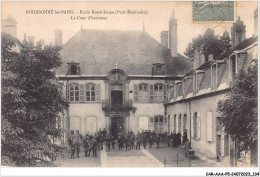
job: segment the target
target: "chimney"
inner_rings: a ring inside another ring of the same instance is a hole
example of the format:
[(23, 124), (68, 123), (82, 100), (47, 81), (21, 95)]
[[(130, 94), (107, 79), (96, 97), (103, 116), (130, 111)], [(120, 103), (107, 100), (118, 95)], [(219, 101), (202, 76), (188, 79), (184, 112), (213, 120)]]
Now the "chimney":
[(6, 33), (16, 38), (17, 36), (17, 25), (16, 27), (17, 23), (16, 20), (9, 14), (7, 18), (8, 19), (3, 19), (2, 24), (2, 32)]
[(61, 48), (62, 44), (62, 31), (60, 30), (55, 30), (55, 46), (60, 46)]
[(201, 52), (200, 51), (198, 47), (194, 50), (193, 61), (193, 70), (197, 69), (200, 65)]
[(212, 61), (213, 59), (213, 54), (209, 54), (208, 57), (208, 61)]
[(246, 27), (243, 22), (244, 21), (240, 21), (240, 17), (238, 17), (238, 21), (235, 23), (233, 23), (233, 25), (231, 29), (232, 46), (233, 47), (234, 47), (239, 44), (239, 43), (245, 39)]
[(161, 45), (162, 45), (167, 48), (168, 48), (168, 31), (162, 31), (161, 34)]
[(258, 36), (258, 6), (257, 8), (254, 12), (254, 36)]
[(34, 36), (28, 36), (28, 47), (34, 47)]
[(169, 25), (169, 47), (171, 54), (172, 57), (176, 57), (178, 56), (177, 49), (177, 21), (174, 16), (174, 11), (173, 9), (171, 20), (170, 18)]

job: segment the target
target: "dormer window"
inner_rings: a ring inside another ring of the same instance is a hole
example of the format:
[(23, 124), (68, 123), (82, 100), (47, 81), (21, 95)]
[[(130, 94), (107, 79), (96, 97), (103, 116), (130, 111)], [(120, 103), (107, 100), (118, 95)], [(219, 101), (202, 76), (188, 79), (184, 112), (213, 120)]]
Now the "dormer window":
[(229, 60), (229, 65), (230, 77), (230, 81), (232, 81), (237, 73), (237, 55), (232, 55)]
[(80, 67), (79, 63), (71, 62), (73, 63), (68, 63), (68, 70), (67, 75), (80, 75), (81, 74), (80, 71)]
[(164, 64), (160, 63), (155, 63), (154, 65), (153, 63), (152, 74), (153, 75), (164, 75), (165, 73), (165, 69)]
[(211, 67), (211, 87), (212, 89), (216, 89), (217, 87), (217, 76), (218, 76), (217, 72), (218, 68), (217, 70), (218, 66), (217, 64), (213, 64)]
[(193, 93), (195, 94), (199, 91), (200, 87), (200, 86), (204, 72), (205, 71), (199, 70), (197, 70), (193, 75)]

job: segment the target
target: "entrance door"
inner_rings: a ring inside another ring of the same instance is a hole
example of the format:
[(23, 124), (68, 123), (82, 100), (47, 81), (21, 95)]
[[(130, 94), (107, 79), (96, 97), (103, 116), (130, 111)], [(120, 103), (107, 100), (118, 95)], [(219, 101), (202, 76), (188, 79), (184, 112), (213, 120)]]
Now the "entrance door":
[(111, 132), (112, 136), (115, 136), (113, 137), (118, 138), (118, 136), (123, 134), (124, 130), (124, 126), (123, 119), (122, 117), (114, 117), (116, 118), (112, 118), (111, 121)]
[(111, 93), (111, 103), (112, 107), (122, 107), (123, 101), (123, 91), (121, 90), (112, 90)]

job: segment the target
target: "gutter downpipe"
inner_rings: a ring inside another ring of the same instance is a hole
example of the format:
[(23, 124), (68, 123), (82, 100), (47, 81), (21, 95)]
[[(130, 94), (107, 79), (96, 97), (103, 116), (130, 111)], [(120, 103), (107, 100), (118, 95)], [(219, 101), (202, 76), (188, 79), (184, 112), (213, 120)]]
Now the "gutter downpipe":
[(191, 133), (191, 125), (192, 127), (191, 122), (191, 105), (190, 101), (188, 101), (189, 105), (189, 109), (190, 121), (190, 143), (189, 141), (190, 147), (188, 148), (191, 148), (191, 138), (192, 140)]

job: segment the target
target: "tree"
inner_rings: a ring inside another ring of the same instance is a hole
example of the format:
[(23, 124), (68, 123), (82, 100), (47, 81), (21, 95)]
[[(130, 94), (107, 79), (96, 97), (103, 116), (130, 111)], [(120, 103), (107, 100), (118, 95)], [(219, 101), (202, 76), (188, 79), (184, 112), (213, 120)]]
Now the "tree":
[[(53, 70), (61, 65), (61, 60), (58, 52), (59, 48), (47, 46), (43, 48), (39, 44), (35, 50), (29, 50), (25, 45), (19, 52), (14, 49), (22, 45), (18, 40), (7, 34), (2, 34), (2, 51), (1, 55), (2, 83), (2, 128), (1, 126), (2, 140), (2, 159), (8, 159), (15, 166), (39, 166), (39, 160), (37, 156), (39, 151), (50, 157), (55, 153), (58, 153), (62, 151), (62, 147), (51, 142), (51, 138), (58, 138), (62, 135), (63, 130), (57, 128), (56, 124), (59, 123), (59, 116), (67, 105), (63, 98), (59, 89), (59, 85)], [(3, 160), (3, 165), (7, 161)]]
[(257, 77), (258, 69), (256, 60), (254, 60), (251, 65), (246, 72), (245, 70), (241, 70), (232, 83), (230, 95), (224, 100), (219, 101), (218, 106), (218, 110), (222, 115), (220, 120), (225, 129), (225, 132), (230, 135), (232, 139), (239, 143), (239, 149), (247, 151), (255, 148), (257, 140), (258, 132), (257, 105), (258, 100), (257, 99), (257, 93), (258, 87)]
[(213, 54), (214, 58), (216, 58), (228, 51), (229, 51), (231, 47), (230, 43), (230, 39), (229, 34), (225, 32), (222, 37), (217, 36), (219, 35), (215, 35), (214, 30), (208, 28), (205, 32), (204, 35), (200, 35), (192, 40), (192, 42), (188, 44), (188, 47), (187, 47), (185, 52), (183, 53), (189, 58), (193, 58), (193, 55), (196, 48), (200, 49), (205, 56), (206, 61), (208, 61), (208, 56), (209, 54)]

